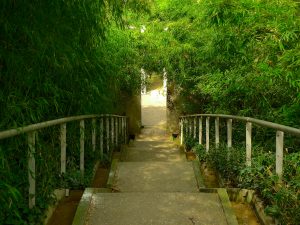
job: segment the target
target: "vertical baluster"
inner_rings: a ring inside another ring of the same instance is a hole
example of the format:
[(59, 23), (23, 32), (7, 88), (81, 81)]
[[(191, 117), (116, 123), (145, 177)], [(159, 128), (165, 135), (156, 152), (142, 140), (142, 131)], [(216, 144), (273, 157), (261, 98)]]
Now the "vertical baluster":
[(122, 145), (124, 140), (123, 127), (123, 117), (121, 117), (120, 120), (120, 144)]
[[(66, 149), (67, 145), (66, 140), (66, 123), (64, 123), (60, 125), (60, 131), (61, 153), (61, 174), (67, 173), (66, 172)], [(69, 190), (66, 186), (65, 192), (65, 196), (69, 196)]]
[(125, 138), (125, 144), (129, 143), (128, 142), (128, 118), (126, 117), (124, 118), (125, 122), (125, 129), (124, 127), (125, 131), (125, 135), (124, 140)]
[(209, 128), (210, 130), (209, 123), (210, 117), (206, 117), (206, 150), (208, 153), (209, 149)]
[(184, 138), (188, 137), (188, 119), (186, 118), (184, 119), (185, 133), (184, 132), (185, 137)]
[(116, 146), (118, 149), (118, 136), (119, 128), (118, 124), (120, 124), (118, 122), (119, 118), (117, 117), (114, 119), (116, 120), (115, 123), (115, 132)]
[(36, 178), (35, 159), (35, 152), (36, 148), (35, 144), (36, 140), (36, 133), (35, 131), (33, 132), (28, 133), (28, 172), (29, 190), (29, 207), (30, 209), (34, 207), (35, 205), (36, 186), (36, 182), (35, 178)]
[(119, 135), (120, 133), (119, 137), (119, 141), (120, 145), (122, 144), (123, 140), (123, 128), (122, 130), (123, 126), (123, 122), (122, 124), (123, 119), (124, 118), (120, 117), (119, 124)]
[(184, 119), (182, 119), (184, 118), (180, 119), (180, 145), (183, 145), (184, 137)]
[(202, 134), (203, 130), (202, 123), (202, 115), (199, 119), (199, 144), (202, 145)]
[(196, 125), (197, 127), (196, 117), (194, 117), (194, 123), (193, 121), (194, 125), (193, 138), (196, 139), (196, 132), (197, 128)]
[(80, 170), (83, 176), (84, 174), (84, 149), (85, 145), (84, 147), (85, 141), (85, 125), (84, 120), (80, 120)]
[(252, 144), (252, 124), (251, 122), (247, 122), (246, 125), (246, 164), (247, 166), (251, 166)]
[(61, 174), (66, 173), (66, 123), (62, 123), (64, 124), (61, 124), (60, 129), (60, 134), (61, 150)]
[(115, 133), (114, 129), (115, 131), (114, 121), (115, 123), (114, 119), (115, 119), (112, 115), (111, 120), (111, 139), (112, 149), (110, 150), (114, 151), (114, 150), (115, 144), (114, 146), (115, 138)]
[(106, 133), (105, 131), (106, 135), (107, 154), (108, 153), (110, 152), (110, 131), (109, 127), (111, 126), (109, 126), (110, 120), (109, 115), (106, 115)]
[(280, 131), (277, 131), (276, 134), (276, 174), (277, 174), (279, 178), (279, 182), (282, 182), (283, 168), (283, 156), (284, 138), (284, 132)]
[(95, 151), (96, 149), (96, 119), (94, 119), (96, 118), (92, 119), (92, 150)]
[(228, 119), (227, 122), (227, 142), (228, 148), (231, 148), (232, 146), (232, 119)]
[(125, 124), (126, 120), (125, 122), (125, 117), (122, 117), (122, 126), (123, 140), (124, 144), (126, 144), (126, 140), (127, 141), (125, 129), (126, 129)]
[(187, 136), (192, 137), (192, 119), (190, 118), (189, 117), (188, 122), (189, 126), (188, 124), (189, 130), (189, 135)]
[(216, 117), (215, 120), (215, 141), (216, 149), (220, 148), (219, 147), (220, 140), (219, 133), (219, 117)]
[(119, 132), (118, 139), (118, 145), (121, 145), (122, 139), (122, 119), (120, 116), (119, 118), (118, 121), (119, 119), (118, 128)]
[(103, 159), (103, 155), (104, 139), (104, 119), (102, 116), (100, 119), (100, 129), (99, 133), (100, 145), (100, 158)]

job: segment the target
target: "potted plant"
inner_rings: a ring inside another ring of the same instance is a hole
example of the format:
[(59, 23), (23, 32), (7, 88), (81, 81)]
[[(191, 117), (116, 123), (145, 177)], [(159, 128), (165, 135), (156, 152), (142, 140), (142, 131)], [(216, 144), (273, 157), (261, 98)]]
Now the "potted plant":
[(175, 141), (179, 134), (177, 132), (173, 132), (172, 134), (172, 138), (174, 142)]

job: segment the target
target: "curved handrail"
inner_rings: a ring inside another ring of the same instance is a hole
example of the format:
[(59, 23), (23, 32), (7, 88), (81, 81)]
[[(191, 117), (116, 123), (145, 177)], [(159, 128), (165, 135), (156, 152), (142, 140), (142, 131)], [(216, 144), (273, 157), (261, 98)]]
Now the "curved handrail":
[(109, 117), (124, 118), (127, 116), (122, 116), (110, 114), (104, 114), (96, 115), (98, 114), (93, 114), (91, 115), (85, 115), (68, 117), (47, 121), (39, 123), (33, 124), (23, 127), (21, 127), (0, 132), (0, 140), (3, 139), (12, 137), (16, 136), (20, 134), (31, 132), (45, 128), (70, 122), (82, 120), (87, 119), (99, 118), (104, 117)]
[[(84, 121), (91, 118), (93, 123), (91, 135), (92, 145), (92, 151), (96, 150), (96, 125), (97, 118), (100, 118), (99, 137), (99, 143), (100, 157), (103, 157), (104, 143), (107, 151), (110, 155), (112, 153), (111, 146), (115, 147), (121, 144), (127, 144), (127, 117), (111, 114), (93, 114), (91, 115), (84, 115), (67, 117), (43, 122), (8, 130), (2, 131), (0, 133), (0, 139), (10, 138), (25, 133), (29, 136), (27, 140), (28, 146), (28, 165), (29, 201), (29, 208), (35, 207), (36, 185), (35, 177), (36, 171), (35, 157), (37, 137), (37, 131), (41, 130), (41, 129), (53, 126), (60, 125), (60, 137), (59, 135), (60, 142), (61, 158), (60, 162), (61, 170), (61, 174), (66, 173), (67, 139), (66, 133), (67, 131), (67, 123), (76, 121), (80, 121), (79, 131), (80, 129), (80, 135), (79, 139), (80, 143), (80, 170), (83, 175), (84, 173), (85, 135), (85, 130)], [(106, 130), (106, 141), (104, 142), (104, 138), (103, 131)]]
[(236, 116), (232, 115), (218, 114), (192, 114), (194, 115), (181, 116), (180, 118), (199, 117), (213, 117), (218, 118), (216, 117), (228, 119), (233, 119), (241, 121), (249, 122), (265, 127), (274, 129), (292, 134), (297, 135), (295, 136), (300, 136), (300, 129), (295, 128), (279, 124), (271, 122), (253, 118), (249, 117)]
[[(206, 136), (205, 143), (207, 153), (210, 147), (209, 140), (210, 132), (210, 128), (209, 118), (211, 117), (215, 118), (215, 140), (216, 148), (218, 148), (220, 142), (219, 123), (219, 119), (222, 118), (227, 119), (227, 147), (230, 148), (232, 147), (232, 120), (237, 120), (242, 121), (246, 123), (246, 165), (251, 167), (252, 143), (252, 124), (274, 129), (276, 130), (276, 172), (279, 178), (279, 181), (281, 181), (283, 172), (283, 160), (284, 136), (284, 132), (292, 134), (296, 136), (300, 136), (300, 129), (295, 128), (271, 122), (248, 117), (237, 116), (221, 114), (193, 114), (193, 115), (180, 116), (180, 136), (181, 138), (180, 143), (183, 144), (184, 140), (184, 126), (186, 132), (188, 135), (193, 134), (194, 138), (196, 138), (196, 127), (197, 129), (196, 119), (199, 118), (199, 144), (202, 144), (202, 117), (206, 118), (206, 125), (205, 130)], [(195, 119), (193, 124), (194, 130), (192, 127), (192, 123), (191, 118)], [(185, 123), (187, 126), (185, 127)]]

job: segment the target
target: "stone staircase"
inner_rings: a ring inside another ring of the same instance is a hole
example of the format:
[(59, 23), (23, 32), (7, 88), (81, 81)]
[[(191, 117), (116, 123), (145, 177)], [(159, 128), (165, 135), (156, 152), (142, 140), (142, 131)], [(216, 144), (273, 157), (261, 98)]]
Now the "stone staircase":
[(162, 130), (154, 127), (143, 128), (142, 134), (134, 142), (130, 143), (128, 147), (124, 148), (118, 158), (114, 159), (108, 185), (109, 189), (86, 189), (74, 219), (73, 225), (158, 225), (216, 225), (237, 224), (235, 217), (228, 207), (228, 197), (225, 191), (225, 200), (217, 190), (209, 191), (210, 193), (199, 192), (199, 188), (204, 186), (200, 179), (197, 179), (198, 173), (193, 163), (186, 160), (185, 155), (165, 134)]

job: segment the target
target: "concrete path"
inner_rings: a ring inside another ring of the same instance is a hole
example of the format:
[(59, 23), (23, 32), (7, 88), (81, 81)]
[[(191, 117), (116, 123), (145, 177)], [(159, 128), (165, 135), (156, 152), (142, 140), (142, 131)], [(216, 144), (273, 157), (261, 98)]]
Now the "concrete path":
[(117, 190), (124, 192), (198, 192), (197, 185), (191, 162), (122, 162), (118, 164), (118, 168), (116, 173), (116, 177), (114, 180), (113, 187)]
[(152, 147), (146, 148), (139, 148), (141, 149), (131, 147), (127, 149), (127, 154), (124, 154), (124, 156), (122, 160), (129, 162), (153, 161), (172, 162), (180, 162), (185, 161), (185, 154), (179, 154), (172, 149), (165, 148), (157, 149), (154, 153)]
[(165, 128), (166, 126), (167, 117), (166, 104), (166, 97), (163, 93), (163, 89), (162, 88), (158, 88), (158, 89), (148, 91), (146, 94), (142, 94), (141, 98), (142, 110), (141, 108), (142, 116), (142, 125), (147, 126), (159, 126)]
[(194, 193), (161, 193), (95, 193), (92, 200), (92, 206), (90, 210), (90, 215), (86, 224), (109, 225), (191, 225), (195, 224), (200, 225), (227, 225), (226, 219), (224, 215), (222, 206), (219, 203), (218, 197), (216, 194)]
[[(185, 154), (178, 149), (178, 148), (166, 133), (164, 126), (167, 118), (163, 117), (159, 118), (162, 114), (162, 110), (154, 110), (151, 114), (144, 118), (145, 126), (138, 138), (126, 148), (123, 148), (119, 158), (113, 162), (108, 185), (109, 189), (86, 189), (76, 213), (73, 223), (73, 225), (227, 225), (237, 225), (236, 219), (232, 214), (230, 210), (228, 197), (226, 191), (210, 190), (211, 193), (199, 193), (199, 187), (203, 187), (202, 179), (199, 179), (199, 164), (195, 170), (195, 163), (186, 161)], [(153, 99), (149, 100), (147, 107), (152, 107), (150, 103), (155, 102), (155, 107), (161, 107), (164, 102), (161, 97), (157, 103)]]
[[(166, 136), (154, 137), (155, 135), (146, 136), (150, 141), (145, 141), (143, 134), (129, 147), (124, 149), (123, 156), (114, 162), (109, 184), (112, 189), (86, 189), (75, 216), (73, 225), (228, 225), (237, 225), (236, 219), (230, 208), (228, 197), (226, 191), (219, 194), (217, 190), (209, 190), (213, 193), (203, 193), (199, 192), (198, 186), (203, 186), (196, 177), (192, 162), (187, 162), (183, 154)], [(146, 128), (145, 132), (150, 132), (146, 129), (156, 129), (154, 128)]]

